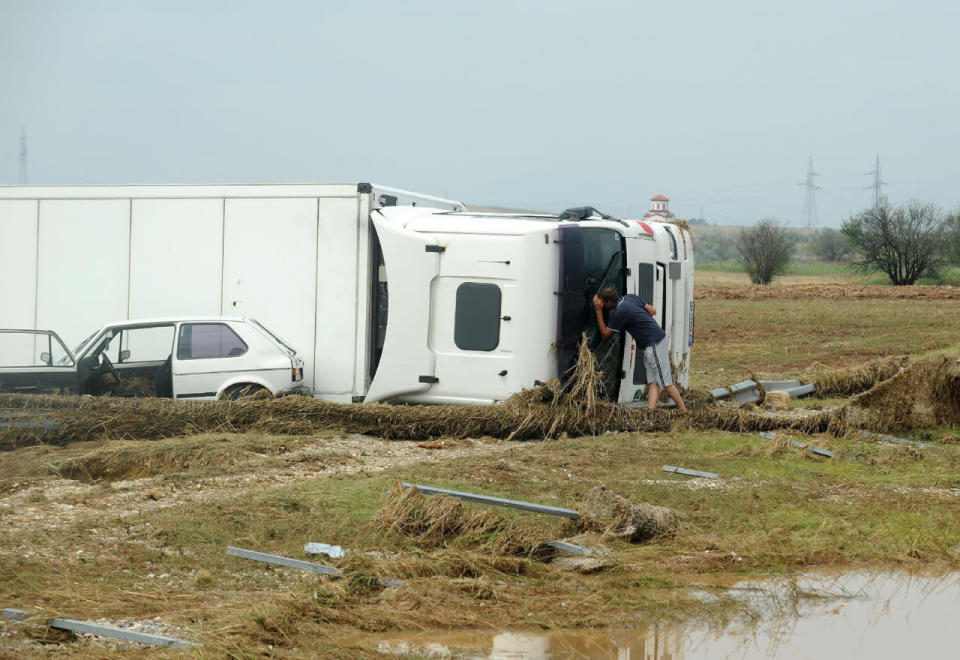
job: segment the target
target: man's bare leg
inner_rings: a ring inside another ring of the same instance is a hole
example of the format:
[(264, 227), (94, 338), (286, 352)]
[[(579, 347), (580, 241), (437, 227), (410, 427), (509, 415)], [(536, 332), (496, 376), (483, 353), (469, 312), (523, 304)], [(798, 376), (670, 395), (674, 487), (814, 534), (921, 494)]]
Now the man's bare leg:
[(648, 392), (647, 396), (648, 402), (648, 409), (656, 409), (659, 401), (660, 391), (659, 383), (648, 383)]
[(687, 409), (678, 390), (675, 385), (670, 385), (665, 388), (668, 394), (676, 404), (679, 409), (684, 412), (687, 412)]

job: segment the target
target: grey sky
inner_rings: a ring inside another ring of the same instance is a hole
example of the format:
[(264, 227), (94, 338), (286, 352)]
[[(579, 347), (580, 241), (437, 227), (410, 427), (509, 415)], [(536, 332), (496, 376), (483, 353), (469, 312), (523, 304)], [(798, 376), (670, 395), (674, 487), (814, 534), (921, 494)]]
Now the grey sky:
[(0, 0), (0, 185), (17, 183), (20, 126), (28, 128), (31, 184), (269, 182), (366, 180), (477, 203), (554, 210), (587, 203), (618, 214), (640, 214), (660, 185), (685, 218), (703, 212), (710, 221), (741, 224), (771, 215), (795, 225), (799, 222), (807, 157), (812, 154), (818, 172), (820, 225), (833, 225), (870, 202), (868, 171), (879, 152), (888, 196), (897, 201), (917, 197), (953, 208), (960, 202), (959, 41), (960, 6), (957, 2), (819, 1), (644, 2), (360, 1), (336, 2), (201, 2)]

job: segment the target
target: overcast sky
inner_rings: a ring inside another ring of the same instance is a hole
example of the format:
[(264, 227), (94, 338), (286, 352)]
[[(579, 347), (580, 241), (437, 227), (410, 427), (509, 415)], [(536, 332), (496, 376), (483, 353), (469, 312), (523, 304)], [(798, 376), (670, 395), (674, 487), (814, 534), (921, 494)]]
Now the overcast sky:
[(639, 215), (660, 186), (678, 214), (727, 224), (750, 223), (767, 216), (799, 225), (808, 155), (817, 169), (819, 224), (833, 226), (871, 201), (869, 172), (879, 152), (886, 193), (896, 202), (916, 197), (955, 209), (960, 202), (960, 77), (960, 3), (884, 0), (675, 2), (369, 1), (92, 1), (0, 0), (0, 184), (18, 183), (20, 128), (28, 132), (30, 184), (370, 181), (479, 204), (554, 210), (588, 203), (611, 213)]

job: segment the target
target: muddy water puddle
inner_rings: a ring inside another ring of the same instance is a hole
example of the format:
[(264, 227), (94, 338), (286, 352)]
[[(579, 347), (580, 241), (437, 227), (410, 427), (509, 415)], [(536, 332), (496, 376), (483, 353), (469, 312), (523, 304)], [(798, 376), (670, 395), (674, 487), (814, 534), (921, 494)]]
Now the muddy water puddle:
[[(790, 580), (741, 582), (725, 594), (743, 601), (758, 617), (754, 623), (731, 625), (721, 630), (704, 624), (643, 626), (628, 630), (508, 631), (457, 631), (384, 636), (374, 643), (380, 653), (401, 657), (518, 660), (575, 658), (614, 658), (618, 660), (683, 660), (725, 658), (786, 658), (955, 659), (960, 658), (960, 573), (936, 577), (881, 573), (849, 573), (838, 576), (805, 576)], [(704, 592), (702, 599), (717, 598), (717, 594)]]

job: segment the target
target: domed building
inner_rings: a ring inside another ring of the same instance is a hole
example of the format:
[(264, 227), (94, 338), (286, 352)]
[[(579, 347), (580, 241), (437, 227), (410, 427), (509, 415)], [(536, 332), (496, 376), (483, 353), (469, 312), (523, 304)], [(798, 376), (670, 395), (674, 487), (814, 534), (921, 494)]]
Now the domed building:
[(669, 198), (660, 193), (650, 199), (650, 210), (643, 215), (644, 219), (658, 221), (670, 221), (675, 219), (674, 214), (669, 209)]

